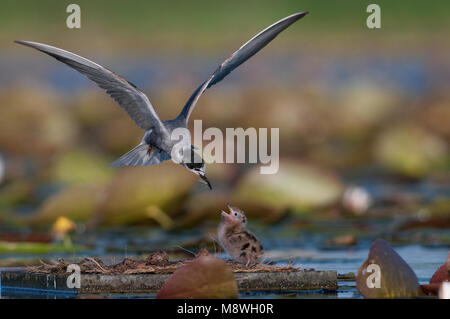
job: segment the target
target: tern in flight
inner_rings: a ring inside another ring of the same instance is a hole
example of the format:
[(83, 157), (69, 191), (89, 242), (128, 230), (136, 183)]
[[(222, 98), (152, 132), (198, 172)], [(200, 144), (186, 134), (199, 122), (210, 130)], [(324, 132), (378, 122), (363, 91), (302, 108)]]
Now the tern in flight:
[(166, 121), (162, 121), (146, 95), (134, 85), (108, 69), (83, 57), (59, 48), (44, 44), (28, 41), (14, 41), (20, 44), (31, 47), (49, 55), (85, 75), (108, 93), (120, 106), (136, 124), (139, 128), (146, 130), (141, 143), (111, 164), (116, 167), (127, 166), (144, 166), (156, 164), (172, 158), (172, 149), (180, 141), (172, 138), (171, 134), (175, 129), (182, 128), (187, 130), (189, 145), (183, 146), (182, 150), (189, 150), (188, 154), (183, 153), (177, 162), (198, 176), (211, 188), (211, 184), (206, 177), (204, 160), (194, 150), (190, 143), (191, 138), (188, 129), (188, 122), (198, 100), (204, 91), (225, 78), (228, 74), (255, 54), (270, 42), (280, 33), (298, 20), (305, 16), (308, 12), (299, 12), (284, 18), (268, 27), (253, 37), (229, 57), (198, 87), (187, 101), (180, 113), (176, 118)]

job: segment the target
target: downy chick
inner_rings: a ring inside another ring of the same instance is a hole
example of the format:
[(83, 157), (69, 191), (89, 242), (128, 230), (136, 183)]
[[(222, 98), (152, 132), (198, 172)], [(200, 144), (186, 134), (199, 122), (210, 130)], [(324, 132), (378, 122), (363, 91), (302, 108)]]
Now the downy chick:
[(218, 236), (219, 242), (223, 249), (230, 255), (232, 259), (248, 266), (256, 263), (263, 254), (263, 248), (260, 242), (251, 232), (246, 229), (247, 219), (243, 211), (236, 207), (230, 206), (228, 203), (229, 214), (222, 210), (222, 220), (218, 229)]

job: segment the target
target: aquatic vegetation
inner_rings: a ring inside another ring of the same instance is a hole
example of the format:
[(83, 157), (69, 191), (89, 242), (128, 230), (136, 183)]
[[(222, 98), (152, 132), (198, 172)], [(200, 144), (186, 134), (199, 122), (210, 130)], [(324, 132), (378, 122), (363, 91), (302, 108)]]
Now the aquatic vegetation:
[[(357, 292), (353, 275), (333, 293), (307, 294), (315, 298), (385, 298), (398, 297), (429, 298), (436, 295), (444, 280), (448, 280), (450, 260), (443, 264), (450, 242), (450, 96), (448, 92), (448, 2), (415, 1), (407, 8), (389, 1), (384, 4), (383, 29), (368, 36), (361, 17), (364, 8), (355, 0), (330, 6), (307, 0), (304, 7), (313, 13), (299, 33), (289, 30), (266, 52), (202, 97), (192, 119), (203, 119), (203, 127), (279, 128), (281, 164), (278, 175), (261, 176), (256, 165), (208, 164), (206, 170), (215, 189), (210, 191), (172, 163), (158, 167), (111, 169), (108, 164), (140, 141), (143, 132), (101, 90), (64, 66), (2, 41), (0, 84), (0, 158), (0, 267), (39, 265), (44, 277), (54, 271), (65, 274), (69, 260), (40, 264), (40, 260), (64, 256), (81, 265), (83, 273), (132, 276), (155, 272), (167, 277), (186, 263), (173, 258), (189, 258), (204, 247), (224, 258), (215, 240), (220, 211), (228, 203), (244, 208), (274, 265), (286, 265), (294, 258), (298, 261), (294, 266), (336, 270), (344, 274), (355, 272), (362, 263)], [(49, 1), (21, 4), (16, 1), (2, 2), (0, 38), (11, 40), (19, 34), (57, 44), (95, 59), (133, 82), (149, 95), (162, 119), (173, 118), (199, 81), (248, 36), (275, 18), (299, 9), (296, 0), (279, 6), (272, 1), (241, 3), (241, 11), (226, 2), (177, 2), (181, 10), (172, 10), (173, 4), (162, 1), (96, 2), (80, 0), (90, 36), (63, 28), (62, 10)], [(376, 261), (382, 272), (380, 289), (367, 288), (367, 265)], [(171, 294), (190, 294), (191, 283), (178, 278), (170, 289)], [(238, 295), (246, 297), (305, 298), (298, 290), (289, 294), (269, 293)], [(196, 293), (201, 294), (208, 289), (224, 295), (216, 286), (232, 287), (230, 276)], [(146, 258), (149, 250), (165, 249), (171, 256), (154, 253)], [(225, 263), (236, 274), (236, 266)], [(191, 270), (202, 274), (202, 266)], [(88, 253), (94, 257), (79, 261)]]
[(225, 261), (209, 256), (200, 256), (190, 263), (185, 265), (177, 270), (166, 282), (159, 292), (157, 298), (163, 299), (167, 298), (174, 299), (187, 299), (210, 298), (214, 299), (221, 298), (237, 298), (238, 288), (232, 270), (226, 265)]
[(233, 193), (232, 197), (232, 201), (247, 211), (246, 207), (252, 206), (269, 208), (275, 210), (283, 210), (290, 209), (294, 212), (299, 214), (311, 209), (323, 207), (334, 204), (339, 200), (343, 190), (343, 186), (339, 178), (330, 171), (305, 163), (282, 160), (280, 162), (280, 171), (274, 175), (261, 175), (258, 168), (250, 169), (239, 183)]
[(53, 253), (73, 253), (84, 250), (86, 248), (76, 245), (66, 245), (63, 243), (45, 243), (23, 242), (4, 242), (0, 241), (0, 254), (30, 254), (43, 255)]
[(438, 136), (417, 126), (409, 124), (399, 124), (385, 130), (380, 134), (376, 142), (374, 151), (376, 160), (383, 166), (394, 173), (404, 175), (408, 177), (419, 178), (425, 176), (434, 170), (441, 169), (445, 166), (448, 159), (448, 147), (446, 142)]
[(96, 184), (94, 185), (87, 185), (67, 187), (54, 195), (48, 198), (30, 218), (29, 222), (34, 225), (42, 225), (54, 223), (58, 218), (63, 216), (77, 222), (85, 222), (91, 219), (94, 215), (96, 211), (98, 202), (104, 193), (105, 185), (101, 184)]
[(375, 83), (371, 83), (363, 78), (361, 79), (355, 79), (343, 87), (339, 88), (337, 93), (332, 94), (330, 98), (332, 102), (331, 108), (338, 108), (339, 112), (334, 112), (335, 117), (335, 121), (329, 125), (335, 127), (336, 132), (343, 137), (354, 140), (361, 140), (373, 131), (377, 127), (388, 121), (395, 111), (401, 107), (400, 100), (396, 93)]
[(113, 169), (109, 165), (108, 161), (101, 157), (88, 152), (78, 151), (74, 151), (63, 154), (53, 165), (53, 181), (69, 185), (84, 185), (92, 183), (101, 183), (109, 181), (113, 174)]
[(361, 266), (356, 277), (356, 285), (358, 289), (365, 298), (393, 298), (416, 297), (422, 294), (417, 276), (405, 261), (391, 248), (387, 242), (381, 239), (377, 239), (371, 246), (367, 260)]
[(429, 284), (421, 285), (421, 287), (424, 292), (425, 293), (429, 295), (438, 295), (438, 294), (443, 282), (450, 282), (450, 251), (449, 253), (446, 262), (440, 267), (438, 268), (431, 278)]
[(121, 169), (116, 173), (106, 189), (104, 196), (99, 203), (97, 217), (101, 225), (125, 225), (149, 222), (154, 219), (148, 209), (155, 206), (162, 211), (169, 214), (179, 205), (181, 200), (186, 197), (196, 181), (194, 177), (187, 174), (171, 163), (162, 163), (157, 166), (145, 167), (134, 167)]

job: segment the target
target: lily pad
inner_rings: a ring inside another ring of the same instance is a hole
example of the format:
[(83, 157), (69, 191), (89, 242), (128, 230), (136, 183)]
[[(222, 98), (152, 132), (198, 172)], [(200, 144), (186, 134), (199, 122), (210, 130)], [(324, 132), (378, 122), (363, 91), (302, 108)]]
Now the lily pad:
[(77, 222), (81, 222), (89, 220), (93, 216), (96, 209), (96, 205), (103, 194), (105, 186), (101, 184), (89, 185), (84, 185), (69, 187), (54, 195), (47, 199), (41, 206), (36, 213), (31, 219), (31, 223), (36, 224), (50, 224), (55, 222), (59, 217), (63, 216)]
[(339, 133), (351, 136), (361, 136), (377, 125), (381, 123), (391, 114), (395, 111), (399, 104), (399, 99), (394, 92), (380, 87), (363, 79), (358, 79), (361, 81), (342, 87), (336, 96), (332, 97), (334, 110), (338, 110), (335, 114), (335, 125), (339, 126)]
[(109, 166), (109, 162), (99, 157), (87, 152), (78, 151), (64, 154), (57, 161), (53, 171), (55, 180), (67, 184), (79, 185), (88, 183), (103, 182), (109, 181), (113, 174), (113, 169)]
[(167, 217), (159, 218), (175, 209), (188, 194), (196, 180), (196, 176), (170, 161), (149, 167), (138, 167), (122, 168), (117, 172), (107, 188), (106, 193), (99, 207), (99, 223), (107, 225), (123, 225), (136, 224), (147, 221), (155, 221), (170, 227), (171, 223)]
[(375, 155), (378, 162), (392, 172), (409, 177), (418, 178), (423, 177), (433, 170), (442, 167), (448, 158), (448, 148), (446, 142), (438, 136), (417, 126), (410, 124), (396, 125), (385, 131), (378, 137), (375, 147)]
[(435, 272), (430, 280), (429, 284), (423, 285), (421, 287), (425, 294), (430, 295), (437, 295), (441, 286), (442, 282), (450, 282), (450, 251), (449, 253), (446, 262), (438, 268), (436, 272)]
[(450, 251), (447, 257), (446, 263), (443, 264), (434, 274), (430, 280), (430, 283), (439, 283), (443, 281), (450, 281)]
[(259, 167), (254, 167), (242, 180), (238, 185), (233, 195), (232, 200), (239, 207), (257, 206), (271, 208), (275, 210), (291, 209), (295, 212), (299, 212), (327, 206), (336, 203), (339, 199), (343, 191), (343, 186), (339, 178), (334, 174), (326, 170), (310, 164), (283, 160), (280, 161), (279, 170), (276, 174), (270, 175), (264, 175), (260, 173)]
[(156, 298), (165, 299), (217, 299), (221, 298), (226, 299), (233, 298), (237, 298), (238, 288), (234, 275), (230, 267), (222, 260), (209, 256), (200, 256), (190, 263), (183, 266), (176, 271), (166, 282), (159, 292)]
[[(422, 294), (417, 277), (414, 272), (409, 266), (390, 246), (387, 242), (381, 239), (377, 239), (371, 246), (367, 260), (362, 264), (358, 271), (356, 278), (356, 287), (365, 298), (394, 298), (415, 297)], [(379, 280), (376, 279), (378, 276)]]

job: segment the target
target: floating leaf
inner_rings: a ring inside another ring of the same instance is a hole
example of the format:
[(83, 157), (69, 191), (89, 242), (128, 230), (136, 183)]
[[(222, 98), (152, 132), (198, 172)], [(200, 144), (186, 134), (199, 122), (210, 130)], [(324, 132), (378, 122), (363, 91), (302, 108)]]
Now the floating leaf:
[[(105, 225), (116, 225), (137, 224), (157, 219), (159, 223), (163, 223), (170, 228), (171, 224), (168, 218), (163, 216), (162, 212), (169, 215), (175, 208), (187, 195), (191, 188), (196, 182), (196, 176), (182, 169), (170, 161), (165, 162), (154, 166), (146, 167), (133, 167), (123, 168), (117, 171), (107, 189), (104, 197), (100, 204), (98, 220)], [(149, 207), (156, 207), (160, 210), (160, 214), (153, 209), (149, 210)]]
[(63, 216), (77, 222), (86, 221), (91, 218), (94, 214), (98, 200), (103, 194), (105, 185), (99, 185), (90, 185), (76, 186), (65, 188), (60, 192), (48, 198), (41, 206), (35, 215), (31, 219), (32, 224), (45, 224), (54, 223), (59, 217)]
[(77, 151), (64, 154), (58, 159), (54, 168), (53, 167), (54, 180), (67, 184), (78, 185), (84, 185), (88, 183), (107, 182), (111, 179), (113, 171), (111, 167), (109, 167), (109, 162), (100, 157), (90, 153), (81, 151)]
[(450, 251), (449, 253), (446, 262), (438, 268), (431, 278), (429, 284), (424, 285), (420, 285), (424, 293), (428, 295), (437, 295), (441, 286), (442, 282), (446, 281), (450, 281)]
[(241, 207), (247, 207), (256, 205), (273, 209), (273, 210), (290, 208), (295, 212), (303, 211), (326, 206), (336, 203), (342, 195), (343, 190), (343, 186), (340, 180), (333, 172), (305, 163), (283, 160), (279, 164), (279, 171), (274, 175), (260, 174), (260, 167), (255, 167), (248, 172), (239, 183), (232, 197), (232, 201)]
[(188, 298), (197, 299), (212, 298), (210, 299), (225, 298), (237, 298), (237, 284), (232, 271), (226, 264), (225, 261), (209, 256), (200, 256), (193, 261), (179, 268), (166, 282), (158, 293), (157, 298), (170, 299), (183, 299)]
[[(371, 246), (367, 260), (362, 264), (358, 271), (356, 279), (356, 287), (365, 298), (394, 298), (419, 296), (421, 292), (419, 285), (418, 279), (414, 272), (404, 260), (391, 248), (387, 242), (381, 239), (377, 239)], [(379, 284), (378, 288), (376, 277), (379, 270)]]
[(395, 173), (414, 178), (419, 178), (444, 165), (448, 156), (448, 147), (445, 141), (438, 136), (417, 126), (409, 124), (403, 124), (399, 125), (392, 125), (379, 136), (375, 144), (375, 157), (380, 164)]
[(430, 283), (440, 283), (443, 281), (450, 281), (450, 251), (447, 257), (446, 263), (443, 264), (434, 274), (430, 280)]
[(375, 84), (363, 79), (357, 81), (348, 85), (343, 85), (342, 87), (333, 98), (334, 103), (338, 105), (338, 112), (335, 113), (335, 121), (332, 125), (337, 126), (340, 134), (344, 134), (348, 136), (362, 135), (372, 128), (381, 123), (398, 107), (398, 96), (392, 91), (381, 88)]

